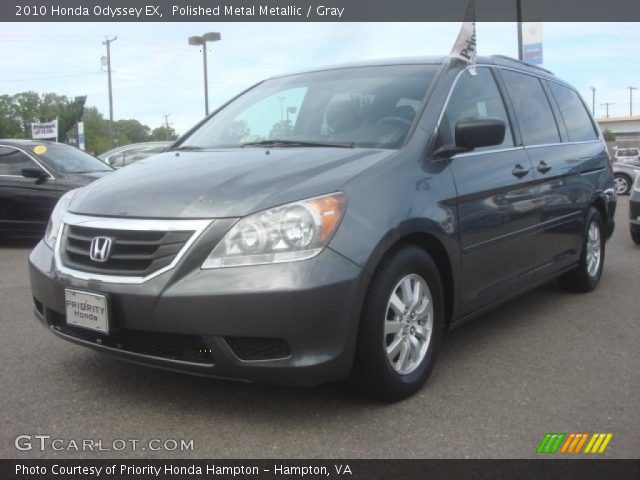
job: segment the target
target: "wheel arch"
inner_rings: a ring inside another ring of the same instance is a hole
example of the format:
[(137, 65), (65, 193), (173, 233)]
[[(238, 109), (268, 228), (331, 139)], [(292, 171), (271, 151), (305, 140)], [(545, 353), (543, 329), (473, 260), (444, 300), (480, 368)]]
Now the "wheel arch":
[(423, 227), (419, 229), (414, 223), (411, 227), (405, 226), (395, 233), (391, 238), (387, 237), (376, 249), (375, 254), (371, 256), (364, 269), (373, 274), (384, 259), (399, 248), (409, 245), (417, 246), (427, 252), (432, 258), (437, 267), (442, 283), (445, 300), (445, 327), (449, 326), (456, 315), (457, 285), (455, 272), (459, 269), (459, 264), (452, 252), (457, 246), (443, 230)]

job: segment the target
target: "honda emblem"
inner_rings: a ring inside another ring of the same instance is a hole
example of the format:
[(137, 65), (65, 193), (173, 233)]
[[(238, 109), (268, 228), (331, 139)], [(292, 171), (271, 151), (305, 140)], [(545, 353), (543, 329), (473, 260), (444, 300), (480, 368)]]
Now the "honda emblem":
[(89, 256), (92, 261), (102, 263), (107, 261), (109, 257), (112, 245), (112, 239), (109, 237), (94, 237), (91, 242)]

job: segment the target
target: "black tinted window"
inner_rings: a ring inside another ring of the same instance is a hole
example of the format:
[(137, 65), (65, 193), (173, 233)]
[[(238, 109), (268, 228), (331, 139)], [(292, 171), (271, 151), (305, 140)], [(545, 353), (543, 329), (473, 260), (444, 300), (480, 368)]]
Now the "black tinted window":
[(492, 117), (504, 120), (506, 127), (504, 142), (498, 146), (484, 147), (476, 149), (480, 151), (484, 149), (494, 149), (502, 147), (512, 147), (514, 144), (509, 121), (500, 93), (490, 70), (486, 68), (478, 68), (475, 76), (470, 75), (467, 70), (461, 75), (452, 93), (442, 119), (440, 129), (440, 142), (447, 144), (455, 144), (454, 134), (456, 125), (461, 119), (472, 118)]
[(576, 92), (569, 88), (554, 82), (549, 82), (550, 87), (559, 107), (571, 141), (583, 141), (596, 140), (598, 137), (594, 127), (583, 103)]
[(0, 175), (12, 175), (21, 176), (22, 169), (27, 168), (39, 168), (36, 163), (21, 151), (7, 147), (0, 147)]
[(554, 115), (539, 78), (529, 75), (523, 74), (508, 70), (503, 70), (503, 77), (513, 104), (525, 145), (537, 145), (561, 142)]

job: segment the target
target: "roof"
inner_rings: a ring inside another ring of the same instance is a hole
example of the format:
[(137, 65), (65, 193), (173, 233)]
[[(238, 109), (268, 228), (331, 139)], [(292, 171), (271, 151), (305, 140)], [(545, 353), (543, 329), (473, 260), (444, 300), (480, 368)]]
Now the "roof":
[(21, 139), (0, 139), (0, 143), (5, 144), (19, 146), (29, 146), (45, 144), (48, 145), (66, 145), (61, 143), (47, 140)]
[[(452, 57), (448, 56), (415, 56), (411, 57), (404, 57), (364, 60), (315, 68), (308, 70), (292, 72), (281, 75), (278, 75), (274, 78), (284, 77), (297, 74), (308, 73), (347, 68), (399, 65), (411, 65), (430, 64), (441, 65), (446, 63)], [(478, 56), (475, 62), (479, 65), (491, 65), (511, 67), (524, 71), (549, 78), (557, 79), (553, 73), (546, 69), (503, 55), (494, 55), (490, 56)]]

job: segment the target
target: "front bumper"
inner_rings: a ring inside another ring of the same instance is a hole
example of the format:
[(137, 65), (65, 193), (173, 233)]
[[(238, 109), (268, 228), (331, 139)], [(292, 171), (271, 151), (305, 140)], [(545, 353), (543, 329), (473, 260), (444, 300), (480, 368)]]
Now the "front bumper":
[[(329, 248), (310, 260), (272, 265), (202, 270), (186, 257), (178, 267), (138, 285), (111, 283), (75, 278), (56, 269), (52, 250), (41, 241), (30, 255), (30, 276), (37, 318), (53, 332), (67, 340), (138, 363), (171, 370), (222, 378), (279, 384), (313, 385), (344, 378), (351, 370), (360, 309), (368, 278), (361, 268)], [(106, 336), (90, 330), (68, 327), (65, 322), (65, 287), (107, 295), (110, 312), (110, 335)], [(249, 344), (257, 341), (255, 349)]]

